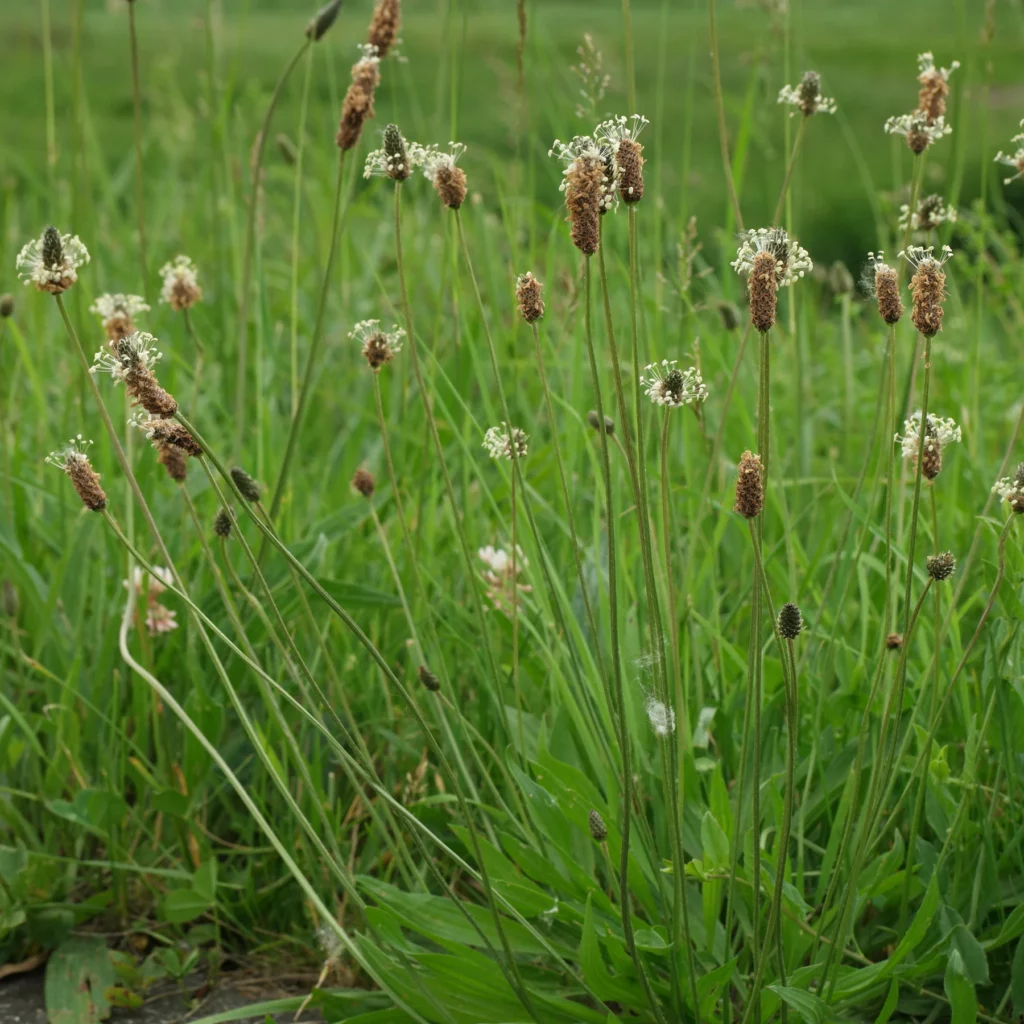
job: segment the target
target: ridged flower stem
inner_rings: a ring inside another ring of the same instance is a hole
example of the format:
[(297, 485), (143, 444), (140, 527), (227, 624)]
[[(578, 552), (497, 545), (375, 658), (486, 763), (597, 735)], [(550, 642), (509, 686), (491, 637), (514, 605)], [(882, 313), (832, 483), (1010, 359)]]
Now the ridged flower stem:
[[(335, 183), (329, 250), (318, 302), (317, 309), (297, 400), (291, 420), (281, 465), (272, 493), (269, 509), (270, 518), (276, 522), (284, 493), (313, 379), (316, 362), (324, 334), (324, 320), (328, 295), (332, 289), (332, 275), (340, 234), (341, 223), (347, 204), (343, 202), (343, 176), (346, 151), (342, 150), (339, 155)], [(259, 553), (261, 562), (265, 549), (262, 544)], [(240, 441), (236, 441), (236, 449), (240, 449)]]
[(311, 44), (311, 39), (306, 38), (287, 64), (278, 81), (273, 92), (256, 139), (251, 169), (250, 194), (247, 214), (246, 233), (242, 261), (242, 281), (238, 298), (237, 363), (234, 452), (240, 453), (245, 429), (247, 422), (247, 365), (249, 310), (253, 257), (254, 252), (263, 158), (272, 118), (285, 85), (294, 69)]

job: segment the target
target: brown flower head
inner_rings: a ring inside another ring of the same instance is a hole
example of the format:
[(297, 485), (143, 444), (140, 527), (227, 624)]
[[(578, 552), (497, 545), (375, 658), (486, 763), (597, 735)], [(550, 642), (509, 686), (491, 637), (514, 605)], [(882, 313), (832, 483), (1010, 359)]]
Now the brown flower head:
[(406, 333), (395, 325), (390, 332), (381, 331), (380, 320), (365, 320), (355, 324), (349, 333), (349, 337), (361, 345), (361, 352), (371, 369), (377, 372), (401, 351), (401, 340)]
[(734, 510), (747, 519), (754, 519), (763, 511), (764, 499), (763, 470), (760, 457), (746, 450), (739, 460)]
[(814, 267), (807, 252), (781, 228), (761, 228), (747, 231), (737, 252), (737, 259), (730, 264), (737, 273), (748, 276), (749, 307), (753, 326), (761, 333), (767, 333), (775, 323), (777, 295), (778, 288), (792, 284)]
[(137, 313), (149, 311), (150, 307), (141, 296), (116, 293), (99, 296), (89, 310), (100, 317), (108, 338), (114, 344), (136, 331), (134, 317)]
[(518, 277), (516, 281), (516, 297), (520, 314), (527, 323), (534, 323), (543, 317), (545, 308), (542, 296), (542, 284), (530, 271)]
[(190, 457), (201, 457), (204, 453), (202, 448), (186, 428), (175, 420), (160, 418), (149, 418), (141, 413), (136, 413), (129, 423), (141, 430), (157, 449), (164, 443), (178, 448)]
[(960, 66), (959, 61), (953, 61), (949, 68), (935, 67), (933, 53), (926, 52), (919, 55), (918, 60), (919, 71), (918, 80), (920, 84), (918, 109), (927, 119), (928, 124), (933, 124), (946, 113), (946, 98), (949, 92), (948, 80), (952, 73)]
[(374, 117), (374, 99), (375, 91), (380, 82), (379, 57), (375, 45), (360, 46), (362, 57), (351, 66), (351, 82), (344, 97), (336, 142), (340, 150), (345, 151), (352, 149), (358, 143), (365, 122)]
[(595, 842), (603, 842), (607, 836), (607, 828), (603, 818), (597, 810), (590, 810), (588, 817), (588, 822), (590, 833)]
[(916, 269), (909, 286), (913, 297), (912, 319), (919, 332), (926, 337), (932, 337), (941, 330), (944, 313), (942, 304), (945, 297), (945, 284), (946, 276), (942, 268), (952, 255), (950, 246), (943, 246), (942, 254), (938, 259), (933, 256), (933, 248), (911, 247), (899, 254)]
[(9, 293), (5, 293), (0, 296), (0, 318), (6, 319), (13, 316), (15, 306), (14, 297)]
[(156, 337), (144, 332), (136, 332), (120, 339), (114, 346), (96, 352), (91, 372), (109, 372), (116, 382), (123, 382), (133, 405), (141, 405), (151, 416), (167, 418), (174, 415), (178, 408), (175, 399), (161, 387), (152, 369), (162, 355), (155, 347)]
[(421, 685), (430, 692), (438, 692), (441, 687), (440, 678), (426, 666), (420, 665), (417, 674)]
[(401, 7), (400, 0), (378, 0), (368, 28), (368, 43), (376, 47), (378, 54), (381, 58), (385, 57), (397, 40), (397, 36), (401, 23)]
[(899, 291), (899, 281), (897, 271), (884, 262), (884, 252), (868, 253), (873, 275), (873, 286), (879, 313), (885, 323), (892, 325), (898, 322), (903, 314), (903, 305)]
[(893, 651), (898, 650), (902, 647), (903, 641), (903, 637), (898, 633), (894, 632), (889, 634), (886, 639), (886, 646), (888, 650)]
[(1020, 463), (1013, 478), (1004, 478), (997, 481), (991, 490), (1008, 503), (1015, 514), (1024, 514), (1024, 463)]
[(169, 304), (174, 311), (187, 310), (202, 300), (202, 291), (198, 283), (198, 269), (187, 255), (179, 255), (164, 265), (159, 272), (162, 278), (161, 302)]
[(99, 482), (99, 475), (92, 468), (87, 454), (88, 448), (94, 443), (90, 440), (86, 440), (80, 434), (73, 438), (62, 448), (49, 454), (46, 458), (46, 462), (62, 470), (70, 479), (84, 506), (91, 511), (101, 511), (106, 507), (107, 498)]
[(622, 116), (603, 122), (596, 128), (595, 137), (608, 148), (613, 157), (613, 170), (612, 177), (613, 187), (617, 187), (619, 196), (626, 203), (637, 203), (643, 198), (644, 190), (643, 167), (645, 162), (642, 145), (637, 140), (640, 133), (649, 122), (643, 115), (635, 114), (629, 118)]
[(261, 496), (261, 488), (255, 479), (242, 468), (234, 465), (230, 470), (230, 476), (235, 486), (245, 501), (252, 503), (259, 501)]
[(954, 574), (956, 566), (956, 559), (949, 551), (927, 557), (926, 563), (927, 573), (934, 581), (944, 581)]
[(952, 127), (946, 124), (943, 115), (930, 122), (926, 115), (918, 110), (911, 113), (890, 117), (886, 122), (884, 127), (885, 133), (904, 136), (908, 147), (915, 155), (920, 155), (935, 142), (952, 132)]
[(448, 152), (442, 151), (437, 147), (416, 147), (410, 157), (413, 164), (421, 166), (425, 177), (430, 180), (437, 194), (445, 206), (452, 209), (459, 209), (466, 198), (467, 190), (466, 173), (455, 164), (466, 150), (465, 144), (450, 142)]
[(222, 507), (218, 511), (213, 524), (213, 528), (215, 535), (223, 539), (227, 539), (231, 534), (233, 526), (233, 520), (231, 512), (226, 508)]
[(170, 444), (162, 442), (157, 445), (158, 457), (158, 462), (164, 466), (169, 477), (176, 482), (184, 482), (187, 477), (187, 456), (183, 450)]
[(600, 239), (600, 215), (605, 206), (608, 190), (604, 153), (590, 136), (576, 136), (569, 145), (556, 140), (548, 155), (555, 155), (566, 163), (561, 190), (565, 192), (565, 201), (573, 244), (587, 257), (597, 253)]
[(837, 109), (836, 100), (822, 95), (820, 77), (816, 71), (806, 71), (797, 87), (786, 85), (780, 91), (777, 99), (778, 103), (789, 105), (795, 108), (789, 115), (793, 116), (798, 113), (806, 118), (818, 114), (834, 114)]
[(356, 470), (351, 482), (353, 489), (365, 498), (371, 498), (375, 489), (375, 483), (373, 475), (368, 471), (362, 468)]

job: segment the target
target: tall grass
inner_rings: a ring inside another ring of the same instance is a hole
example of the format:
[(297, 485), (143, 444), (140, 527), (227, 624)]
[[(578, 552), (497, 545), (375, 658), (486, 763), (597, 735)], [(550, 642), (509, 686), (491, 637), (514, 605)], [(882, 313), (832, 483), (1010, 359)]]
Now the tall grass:
[[(832, 7), (743, 15), (714, 0), (686, 12), (613, 4), (594, 8), (609, 83), (596, 113), (673, 112), (672, 74), (654, 73), (655, 32), (707, 31), (709, 78), (697, 75), (685, 127), (647, 131), (643, 199), (624, 191), (614, 213), (590, 208), (608, 151), (581, 141), (569, 147), (568, 212), (594, 221), (569, 233), (550, 140), (596, 130), (574, 115), (569, 64), (585, 29), (580, 10), (521, 4), (471, 14), (451, 2), (433, 25), (412, 12), (401, 56), (382, 59), (375, 115), (349, 158), (332, 144), (338, 98), (365, 16), (345, 11), (322, 39), (285, 14), (258, 85), (227, 55), (267, 14), (238, 23), (214, 1), (198, 5), (207, 35), (202, 80), (182, 82), (151, 56), (165, 22), (144, 3), (69, 17), (42, 3), (37, 144), (14, 155), (1, 228), (6, 267), (47, 222), (81, 236), (93, 256), (62, 295), (19, 288), (0, 321), (3, 630), (0, 635), (0, 950), (8, 962), (92, 965), (94, 1012), (143, 999), (153, 980), (257, 959), (295, 977), (326, 1020), (465, 1022), (1009, 1019), (1024, 1006), (1021, 625), (1020, 492), (991, 493), (1022, 457), (1015, 343), (1024, 325), (1019, 224), (988, 145), (971, 131), (1008, 44), (965, 9), (957, 45), (936, 28), (939, 63), (961, 57), (946, 111), (955, 131), (917, 159), (881, 125), (918, 101), (913, 47), (900, 44), (898, 76), (866, 99), (819, 55), (835, 118), (776, 105), (786, 66), (809, 60), (804, 42), (845, 17)], [(156, 268), (184, 251), (197, 263), (203, 299), (180, 312), (158, 302), (135, 317), (164, 353), (152, 368), (179, 406), (145, 427), (153, 442), (192, 445), (186, 479), (175, 480), (126, 418), (120, 387), (90, 369), (90, 351), (110, 349), (90, 305), (101, 292), (160, 293)], [(898, 270), (906, 315), (888, 325), (845, 268), (817, 258), (813, 238), (850, 252), (842, 217), (819, 214), (842, 134), (847, 140), (843, 196), (875, 223), (874, 250), (949, 244), (942, 331), (922, 327), (920, 269)], [(90, 437), (107, 504), (90, 512), (42, 456), (79, 431)], [(123, 62), (118, 120), (104, 115), (90, 41), (118, 32)], [(725, 225), (755, 227), (773, 213), (790, 234), (766, 264), (742, 255)], [(934, 191), (959, 205), (959, 219), (919, 231), (897, 225), (898, 205)], [(716, 177), (715, 203), (698, 220), (679, 154)], [(929, 413), (961, 423), (935, 473)], [(428, 43), (439, 50), (436, 116), (420, 108)], [(391, 324), (389, 358), (366, 363), (367, 321)], [(467, 153), (456, 165), (418, 147), (442, 142), (458, 123)], [(743, 451), (758, 454), (759, 507), (736, 481)], [(543, 283), (543, 316), (516, 306), (525, 271)], [(786, 271), (794, 235), (809, 249), (815, 270), (789, 283)], [(386, 121), (384, 174), (364, 181), (361, 167)], [(484, 66), (475, 33), (494, 33), (510, 57)], [(740, 60), (755, 18), (763, 34), (749, 66)], [(506, 106), (512, 139), (481, 126)], [(873, 183), (871, 167), (893, 166), (892, 196)], [(492, 73), (509, 95), (475, 96)], [(393, 161), (403, 134), (414, 174)], [(976, 202), (956, 191), (983, 182)]]

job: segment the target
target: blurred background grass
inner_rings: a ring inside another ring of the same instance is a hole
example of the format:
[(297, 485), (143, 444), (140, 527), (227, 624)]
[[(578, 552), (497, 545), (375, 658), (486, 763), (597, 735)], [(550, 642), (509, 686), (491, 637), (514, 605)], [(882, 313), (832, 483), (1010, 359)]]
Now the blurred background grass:
[[(769, 218), (784, 156), (784, 116), (772, 101), (780, 87), (810, 67), (821, 72), (826, 93), (837, 98), (840, 114), (810, 132), (793, 192), (797, 229), (821, 266), (838, 257), (858, 266), (864, 252), (881, 244), (908, 173), (909, 155), (902, 141), (881, 134), (885, 118), (915, 106), (917, 52), (932, 49), (938, 64), (963, 63), (953, 82), (954, 143), (929, 160), (929, 186), (964, 207), (982, 190), (978, 153), (1006, 147), (1024, 111), (1024, 86), (1016, 79), (1024, 43), (1024, 8), (1018, 0), (823, 0), (793, 5), (791, 40), (784, 39), (781, 19), (757, 0), (725, 0), (720, 6), (724, 88), (731, 127), (751, 112), (749, 133), (734, 140), (745, 210), (752, 224)], [(545, 155), (554, 137), (568, 137), (590, 125), (571, 116), (579, 84), (570, 69), (585, 32), (603, 53), (610, 86), (596, 113), (602, 116), (626, 109), (619, 1), (529, 0), (528, 79), (531, 131), (516, 137), (516, 0), (434, 1), (408, 4), (402, 34), (409, 60), (398, 67), (399, 85), (382, 98), (377, 125), (393, 117), (429, 126), (433, 137), (469, 140), (475, 172), (523, 157), (532, 169), (525, 191), (549, 204), (558, 171)], [(48, 176), (42, 22), (37, 5), (7, 3), (0, 10), (5, 65), (0, 84), (2, 182), (8, 202), (49, 188), (51, 180), (68, 180), (74, 118), (62, 114), (81, 101), (88, 161), (94, 174), (130, 185), (131, 99), (126, 91), (125, 4), (119, 0), (51, 1), (58, 173)], [(297, 23), (312, 7), (286, 0), (221, 3), (211, 38), (204, 0), (148, 0), (139, 6), (146, 124), (182, 132), (180, 113), (200, 98), (194, 117), (209, 117), (202, 105), (211, 45), (216, 46), (225, 81), (218, 83), (233, 100), (216, 114), (228, 130), (242, 129), (234, 114), (268, 92), (295, 45)], [(700, 225), (725, 223), (726, 214), (710, 84), (705, 3), (676, 0), (634, 2), (639, 109), (652, 120), (659, 151), (677, 156), (662, 163), (662, 195), (682, 223), (695, 214)], [(328, 71), (313, 75), (311, 132), (331, 133), (356, 42), (362, 38), (370, 4), (347, 3), (328, 45), (317, 50)], [(295, 124), (301, 90), (295, 78), (283, 99), (278, 125)], [(183, 148), (182, 176), (197, 173), (204, 151)], [(71, 45), (71, 18), (82, 18), (82, 50), (77, 56)], [(990, 164), (988, 187), (999, 181), (1002, 169)], [(148, 146), (148, 161), (160, 160), (160, 146)], [(492, 194), (485, 179), (476, 178), (481, 193)], [(987, 188), (998, 206), (1002, 189)]]

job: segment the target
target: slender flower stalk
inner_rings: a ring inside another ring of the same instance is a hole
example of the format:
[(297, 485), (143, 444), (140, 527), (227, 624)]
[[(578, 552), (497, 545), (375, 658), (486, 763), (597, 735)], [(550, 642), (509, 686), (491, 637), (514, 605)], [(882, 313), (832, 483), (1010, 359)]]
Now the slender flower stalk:
[(146, 221), (144, 199), (144, 173), (142, 139), (142, 115), (138, 44), (135, 17), (135, 2), (128, 2), (129, 35), (132, 77), (134, 153), (135, 157), (136, 209), (140, 266), (144, 292), (149, 296), (150, 283), (148, 269), (147, 241), (145, 227)]
[(712, 77), (722, 168), (726, 183), (735, 225), (741, 232), (745, 229), (730, 157), (721, 76), (720, 54), (716, 18), (716, 0), (708, 0), (709, 31), (712, 63)]
[[(296, 403), (290, 423), (282, 461), (272, 493), (269, 509), (271, 519), (276, 520), (284, 494), (310, 392), (317, 359), (323, 339), (326, 307), (333, 279), (333, 269), (347, 201), (343, 206), (343, 187), (346, 150), (342, 149), (339, 156), (336, 175), (328, 254), (318, 300), (317, 309)], [(265, 545), (261, 545), (259, 554), (262, 561)]]
[(248, 332), (251, 295), (252, 263), (256, 241), (257, 218), (261, 188), (263, 158), (273, 116), (286, 83), (313, 40), (312, 35), (307, 35), (284, 69), (276, 84), (255, 141), (250, 170), (250, 191), (247, 214), (245, 239), (242, 258), (242, 274), (238, 297), (237, 361), (234, 451), (240, 456), (244, 429), (248, 419), (246, 412), (248, 401)]

